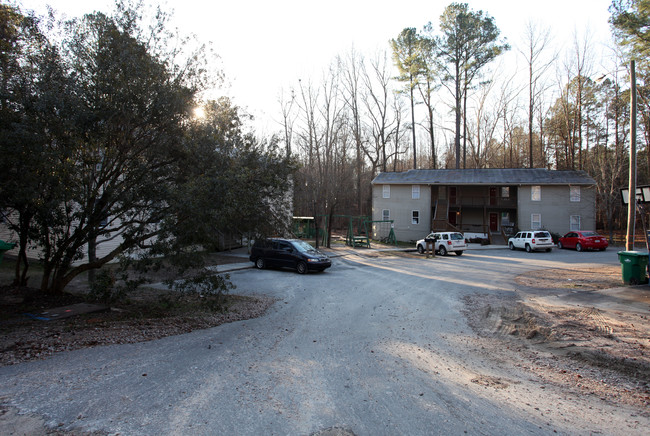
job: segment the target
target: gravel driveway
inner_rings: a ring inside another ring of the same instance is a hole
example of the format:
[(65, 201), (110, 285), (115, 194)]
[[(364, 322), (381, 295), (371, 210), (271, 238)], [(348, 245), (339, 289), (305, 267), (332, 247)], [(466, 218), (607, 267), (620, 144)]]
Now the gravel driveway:
[(469, 251), (464, 255), (433, 258), (369, 257), (359, 251), (335, 259), (333, 267), (324, 273), (302, 276), (289, 271), (267, 270), (243, 270), (230, 274), (239, 294), (264, 294), (279, 299), (263, 317), (145, 343), (92, 348), (57, 355), (51, 359), (0, 368), (0, 401), (22, 414), (40, 418), (47, 427), (64, 431), (138, 435), (292, 434), (420, 435), (429, 434), (532, 434), (566, 433), (645, 434), (650, 424), (648, 411), (594, 396), (584, 396), (549, 382), (508, 350), (491, 348), (467, 325), (464, 300), (476, 295), (506, 296), (515, 292), (515, 277), (527, 271), (556, 267), (614, 265), (618, 263), (615, 250), (599, 253), (528, 253), (503, 250)]

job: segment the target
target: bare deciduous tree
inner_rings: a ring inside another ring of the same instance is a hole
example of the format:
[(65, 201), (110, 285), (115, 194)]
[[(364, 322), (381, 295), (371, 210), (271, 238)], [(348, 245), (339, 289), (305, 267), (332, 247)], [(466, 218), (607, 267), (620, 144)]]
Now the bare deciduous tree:
[[(550, 28), (541, 28), (539, 24), (529, 21), (526, 26), (524, 35), (525, 41), (525, 50), (520, 50), (520, 53), (525, 56), (528, 69), (528, 123), (529, 167), (534, 169), (534, 122), (535, 116), (534, 111), (538, 106), (537, 101), (549, 87), (544, 81), (546, 74), (557, 58), (557, 54), (552, 54), (545, 59), (544, 56), (551, 42), (551, 37)], [(543, 157), (540, 157), (543, 163)]]

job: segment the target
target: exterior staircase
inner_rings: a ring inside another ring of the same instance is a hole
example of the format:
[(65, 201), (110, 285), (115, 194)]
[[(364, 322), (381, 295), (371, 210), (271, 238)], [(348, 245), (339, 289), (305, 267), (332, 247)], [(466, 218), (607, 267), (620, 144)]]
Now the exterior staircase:
[(435, 205), (434, 212), (432, 222), (432, 230), (437, 231), (447, 231), (449, 223), (449, 207), (448, 200), (444, 199), (438, 199), (435, 201)]

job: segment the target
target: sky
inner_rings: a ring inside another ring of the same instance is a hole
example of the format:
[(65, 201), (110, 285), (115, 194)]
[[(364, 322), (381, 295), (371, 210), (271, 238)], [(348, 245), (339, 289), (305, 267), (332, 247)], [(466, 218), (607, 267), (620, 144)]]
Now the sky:
[[(279, 99), (281, 92), (297, 86), (298, 79), (318, 82), (323, 72), (338, 55), (344, 56), (352, 50), (368, 56), (389, 48), (388, 41), (409, 26), (419, 30), (430, 21), (436, 26), (444, 9), (452, 1), (424, 0), (387, 1), (383, 0), (331, 0), (325, 1), (297, 0), (163, 0), (155, 3), (174, 13), (174, 23), (182, 34), (194, 34), (202, 41), (211, 41), (222, 62), (222, 67), (226, 75), (226, 87), (218, 92), (233, 97), (235, 102), (257, 118), (262, 129), (270, 133), (279, 130)], [(542, 1), (468, 0), (469, 8), (475, 11), (482, 10), (492, 16), (501, 33), (513, 47), (510, 57), (522, 40), (526, 23), (532, 21), (550, 29), (559, 50), (573, 45), (574, 35), (589, 35), (595, 50), (605, 52), (611, 34), (608, 23), (610, 0), (546, 0)], [(113, 0), (15, 0), (25, 9), (44, 12), (47, 4), (53, 5), (54, 9), (71, 17), (98, 10), (112, 11)]]

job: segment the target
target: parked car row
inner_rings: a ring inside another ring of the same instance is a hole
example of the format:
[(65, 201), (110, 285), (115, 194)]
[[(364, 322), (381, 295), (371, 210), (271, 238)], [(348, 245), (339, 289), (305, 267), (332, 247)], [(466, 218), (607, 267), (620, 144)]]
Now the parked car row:
[[(434, 241), (435, 252), (443, 256), (451, 252), (461, 255), (467, 248), (464, 236), (459, 232), (432, 232), (424, 238), (417, 241), (416, 246), (417, 251), (421, 254), (427, 250), (427, 242)], [(551, 235), (548, 231), (540, 230), (529, 230), (519, 232), (514, 236), (508, 239), (508, 247), (512, 250), (521, 249), (528, 252), (537, 251), (544, 251), (549, 252), (556, 246)], [(589, 249), (598, 250), (605, 250), (608, 246), (608, 242), (606, 238), (592, 231), (574, 231), (569, 233), (558, 239), (557, 248), (571, 248), (581, 251)]]
[[(579, 252), (585, 250), (597, 250), (602, 251), (606, 250), (608, 246), (608, 242), (606, 238), (593, 231), (571, 231), (558, 239), (557, 248), (561, 249), (566, 248), (572, 248)], [(546, 231), (527, 231), (517, 233), (514, 237), (509, 239), (508, 245), (511, 250), (519, 248), (524, 249), (528, 252), (539, 250), (551, 251), (554, 246), (550, 233)]]
[[(256, 240), (252, 248), (249, 259), (253, 262), (258, 269), (270, 267), (285, 267), (294, 269), (301, 274), (311, 271), (323, 271), (331, 266), (331, 261), (327, 255), (315, 249), (306, 242), (296, 239), (271, 238)], [(459, 256), (468, 248), (463, 234), (459, 232), (432, 232), (416, 242), (416, 250), (422, 255), (430, 245), (437, 254), (444, 256), (452, 252)], [(528, 252), (543, 250), (549, 252), (555, 247), (551, 234), (547, 231), (541, 230), (530, 230), (519, 232), (508, 240), (508, 246), (511, 250), (522, 249)], [(572, 231), (559, 238), (557, 248), (573, 248), (577, 251), (590, 250), (604, 250), (609, 246), (606, 238), (592, 231)]]

